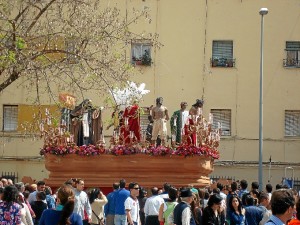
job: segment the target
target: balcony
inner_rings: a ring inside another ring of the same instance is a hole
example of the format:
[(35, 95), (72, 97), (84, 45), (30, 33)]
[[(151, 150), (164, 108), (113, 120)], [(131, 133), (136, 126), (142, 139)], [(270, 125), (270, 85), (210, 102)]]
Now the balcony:
[(283, 59), (283, 67), (290, 68), (300, 68), (300, 60), (295, 58), (286, 58), (288, 59)]
[(211, 57), (210, 64), (211, 62), (211, 67), (235, 67), (235, 59), (229, 58), (225, 58), (213, 57), (212, 59)]

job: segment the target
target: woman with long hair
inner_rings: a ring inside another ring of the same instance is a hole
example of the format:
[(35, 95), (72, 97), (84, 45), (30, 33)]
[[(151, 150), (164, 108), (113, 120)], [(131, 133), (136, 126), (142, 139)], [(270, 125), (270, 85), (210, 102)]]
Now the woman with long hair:
[(100, 189), (96, 188), (94, 189), (92, 189), (90, 193), (89, 200), (92, 210), (92, 219), (91, 224), (100, 224), (100, 223), (99, 219), (103, 221), (104, 216), (103, 213), (103, 207), (108, 201), (106, 197), (102, 192)]
[(241, 201), (237, 195), (232, 195), (229, 200), (229, 213), (228, 217), (230, 221), (230, 225), (244, 225), (245, 223), (245, 210), (242, 206), (242, 202)]
[(219, 225), (223, 225), (222, 218), (220, 211), (220, 209), (222, 202), (223, 198), (218, 194), (214, 194), (212, 195), (211, 195), (206, 206), (203, 211), (203, 218), (202, 216), (203, 225), (212, 225), (210, 224)]
[(39, 225), (82, 225), (82, 220), (80, 215), (76, 213), (73, 213), (74, 205), (74, 193), (71, 186), (69, 185), (64, 185), (58, 189), (57, 198), (57, 205), (55, 209), (48, 209), (43, 212), (41, 217), (40, 220)]
[(197, 225), (202, 225), (202, 215), (203, 215), (200, 203), (200, 198), (198, 194), (194, 193), (193, 194), (193, 200), (191, 204), (191, 211), (195, 220), (196, 224)]
[(18, 205), (18, 195), (19, 193), (16, 187), (12, 185), (8, 186), (6, 186), (3, 191), (2, 200), (1, 202), (0, 200), (0, 220), (3, 224), (20, 225), (22, 224), (21, 217), (21, 207), (19, 203)]

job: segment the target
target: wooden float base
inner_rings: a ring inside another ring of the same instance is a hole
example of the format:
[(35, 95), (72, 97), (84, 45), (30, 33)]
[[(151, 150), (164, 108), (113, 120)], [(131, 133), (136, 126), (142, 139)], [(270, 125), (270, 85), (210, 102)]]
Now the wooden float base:
[(137, 182), (144, 187), (151, 187), (156, 186), (161, 187), (163, 183), (167, 182), (177, 187), (185, 186), (192, 183), (195, 187), (202, 187), (210, 185), (209, 175), (213, 170), (213, 159), (208, 156), (197, 156), (184, 158), (183, 156), (153, 156), (142, 154), (116, 156), (112, 155), (84, 156), (73, 154), (64, 155), (64, 156), (49, 154), (45, 154), (45, 167), (50, 173), (48, 179), (45, 179), (47, 185), (54, 187), (59, 187), (67, 180), (71, 178), (83, 178), (85, 182), (85, 187), (111, 187), (114, 182), (118, 182), (122, 177), (128, 182)]

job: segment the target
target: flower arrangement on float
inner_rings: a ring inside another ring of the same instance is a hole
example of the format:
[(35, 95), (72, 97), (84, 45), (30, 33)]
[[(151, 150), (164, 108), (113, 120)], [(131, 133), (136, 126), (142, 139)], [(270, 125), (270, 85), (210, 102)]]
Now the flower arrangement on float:
[(144, 154), (152, 156), (174, 156), (172, 155), (188, 157), (193, 156), (209, 156), (215, 159), (219, 159), (220, 155), (218, 149), (212, 149), (207, 146), (198, 147), (190, 145), (181, 145), (177, 147), (173, 148), (168, 146), (159, 146), (155, 147), (154, 145), (150, 145), (147, 147), (143, 147), (120, 145), (116, 145), (110, 148), (107, 148), (103, 145), (88, 145), (78, 146), (75, 145), (71, 146), (46, 146), (40, 150), (40, 155), (51, 154), (60, 156), (64, 156), (70, 154), (76, 154), (80, 156), (95, 156), (107, 154), (112, 155), (118, 156), (127, 155)]

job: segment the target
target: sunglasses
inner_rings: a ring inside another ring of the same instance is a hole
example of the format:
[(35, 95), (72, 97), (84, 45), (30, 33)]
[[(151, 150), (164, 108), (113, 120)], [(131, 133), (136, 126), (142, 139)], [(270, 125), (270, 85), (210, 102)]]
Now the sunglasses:
[(138, 187), (136, 188), (132, 188), (136, 190), (137, 190), (141, 189)]

